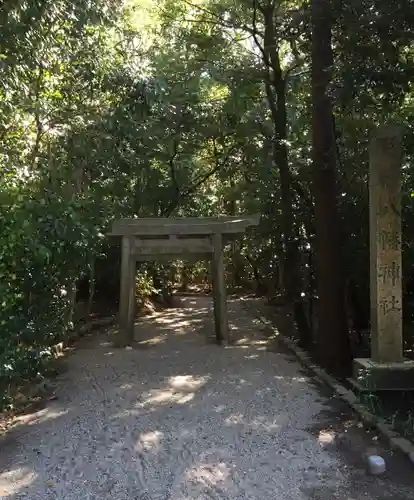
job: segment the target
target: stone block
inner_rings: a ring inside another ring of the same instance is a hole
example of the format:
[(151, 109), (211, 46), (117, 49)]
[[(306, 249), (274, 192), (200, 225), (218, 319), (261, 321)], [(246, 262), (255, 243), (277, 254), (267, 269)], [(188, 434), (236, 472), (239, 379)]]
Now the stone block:
[(396, 390), (397, 391), (414, 391), (414, 361), (408, 360), (402, 362), (386, 363), (379, 363), (367, 358), (358, 358), (354, 360), (352, 384), (360, 391), (372, 392)]

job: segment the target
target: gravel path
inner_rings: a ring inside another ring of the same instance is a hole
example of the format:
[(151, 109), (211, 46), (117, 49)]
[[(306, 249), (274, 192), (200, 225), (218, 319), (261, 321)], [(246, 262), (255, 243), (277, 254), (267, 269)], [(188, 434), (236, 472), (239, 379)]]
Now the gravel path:
[(239, 345), (225, 349), (214, 345), (205, 338), (212, 333), (210, 300), (205, 297), (185, 297), (182, 308), (170, 310), (139, 321), (136, 328), (137, 348), (133, 350), (112, 350), (109, 334), (101, 334), (83, 342), (66, 360), (67, 370), (58, 380), (57, 399), (41, 411), (26, 417), (0, 441), (0, 497), (10, 499), (51, 500), (219, 500), (358, 500), (407, 500), (413, 498), (413, 475), (409, 464), (389, 454), (389, 476), (380, 479), (367, 477), (363, 469), (362, 451), (372, 441), (362, 430), (348, 425), (349, 421), (340, 405), (323, 392), (288, 354), (280, 352), (268, 352), (260, 326), (236, 299), (230, 302), (230, 320)]

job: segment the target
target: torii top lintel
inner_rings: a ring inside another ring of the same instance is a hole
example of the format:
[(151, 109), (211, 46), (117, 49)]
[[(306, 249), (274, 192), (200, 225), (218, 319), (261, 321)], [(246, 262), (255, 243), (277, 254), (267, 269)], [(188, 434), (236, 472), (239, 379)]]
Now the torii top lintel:
[(213, 234), (232, 235), (243, 234), (248, 227), (258, 226), (260, 219), (260, 214), (246, 216), (218, 217), (202, 217), (150, 218), (141, 218), (119, 219), (113, 221), (112, 230), (107, 236), (124, 236), (149, 237), (176, 236), (180, 237), (193, 236), (208, 236)]

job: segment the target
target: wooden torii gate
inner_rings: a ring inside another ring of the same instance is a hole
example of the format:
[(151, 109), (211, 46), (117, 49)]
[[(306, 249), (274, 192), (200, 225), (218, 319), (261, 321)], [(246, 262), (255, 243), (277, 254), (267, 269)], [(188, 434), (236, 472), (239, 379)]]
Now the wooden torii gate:
[(122, 237), (121, 276), (119, 311), (119, 321), (120, 329), (116, 344), (120, 347), (130, 345), (134, 338), (135, 290), (136, 261), (169, 261), (179, 259), (193, 258), (211, 260), (212, 264), (213, 297), (214, 305), (214, 319), (217, 344), (228, 343), (229, 335), (227, 312), (227, 304), (223, 250), (226, 242), (244, 233), (248, 227), (257, 226), (261, 215), (251, 215), (253, 216), (231, 217), (147, 218), (119, 219), (114, 221), (109, 236)]

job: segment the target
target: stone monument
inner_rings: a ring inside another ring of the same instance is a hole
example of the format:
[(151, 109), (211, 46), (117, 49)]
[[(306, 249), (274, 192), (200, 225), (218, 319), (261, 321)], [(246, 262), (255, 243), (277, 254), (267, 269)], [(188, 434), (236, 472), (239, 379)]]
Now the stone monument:
[(401, 179), (402, 153), (402, 135), (400, 129), (395, 126), (390, 125), (380, 127), (371, 141), (369, 153), (370, 158), (369, 173), (369, 214), (370, 236), (370, 285), (371, 307), (371, 359), (354, 359), (354, 382), (359, 389), (372, 391), (385, 390), (405, 390), (414, 389), (414, 362), (404, 360), (403, 353), (402, 319), (402, 270), (401, 247)]

